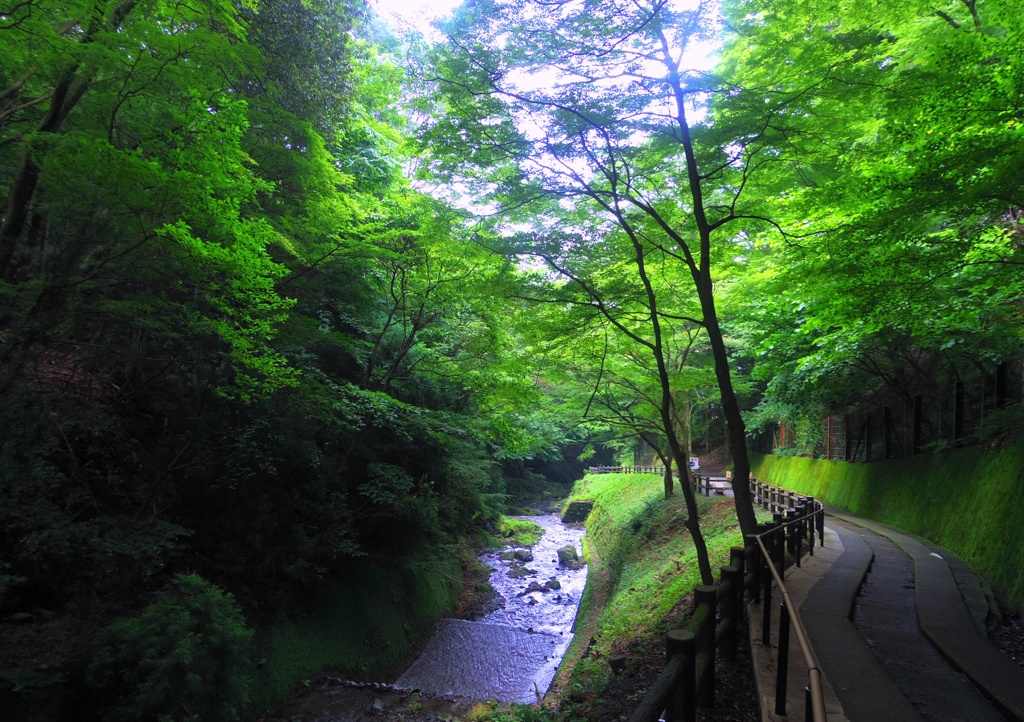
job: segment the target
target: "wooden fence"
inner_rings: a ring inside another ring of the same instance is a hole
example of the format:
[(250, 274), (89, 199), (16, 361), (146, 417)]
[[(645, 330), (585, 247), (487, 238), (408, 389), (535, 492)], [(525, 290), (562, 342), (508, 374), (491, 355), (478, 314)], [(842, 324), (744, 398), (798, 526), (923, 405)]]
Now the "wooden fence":
[[(588, 468), (588, 473), (612, 473), (635, 474), (654, 474), (664, 477), (665, 466), (653, 465), (638, 465), (636, 466), (597, 466)], [(694, 476), (697, 493), (707, 496), (714, 494), (723, 494), (730, 487), (727, 482), (710, 476), (695, 473)], [(673, 477), (679, 479), (678, 470), (673, 469)]]
[[(643, 474), (647, 473), (664, 475), (664, 466), (656, 465), (639, 465), (637, 466), (593, 466), (588, 468), (588, 473), (613, 473), (636, 474)], [(678, 470), (674, 468), (673, 473), (675, 477), (679, 476)]]
[(751, 491), (754, 501), (773, 514), (773, 522), (758, 525), (757, 533), (746, 537), (744, 546), (731, 548), (729, 566), (722, 567), (717, 584), (695, 586), (692, 618), (686, 628), (670, 631), (666, 636), (666, 666), (630, 718), (630, 722), (695, 722), (697, 707), (711, 707), (714, 703), (714, 671), (716, 653), (731, 661), (735, 659), (738, 637), (742, 624), (746, 598), (760, 606), (763, 644), (770, 644), (773, 585), (784, 600), (780, 605), (775, 714), (786, 716), (786, 695), (790, 630), (795, 634), (808, 671), (808, 693), (804, 706), (806, 722), (826, 722), (820, 674), (815, 657), (783, 581), (788, 557), (799, 567), (804, 553), (813, 554), (816, 540), (819, 545), (824, 541), (824, 514), (822, 504), (811, 498), (751, 478)]

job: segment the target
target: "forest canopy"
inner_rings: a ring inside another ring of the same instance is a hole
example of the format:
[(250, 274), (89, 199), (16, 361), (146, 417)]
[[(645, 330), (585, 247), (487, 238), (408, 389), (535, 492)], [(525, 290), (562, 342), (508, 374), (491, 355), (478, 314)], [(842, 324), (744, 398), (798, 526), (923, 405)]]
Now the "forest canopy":
[[(251, 620), (274, 612), (368, 558), (402, 560), (448, 548), (505, 512), (510, 488), (545, 459), (585, 464), (596, 453), (686, 470), (690, 454), (727, 445), (735, 465), (740, 523), (754, 523), (742, 495), (747, 446), (758, 436), (785, 453), (831, 453), (832, 419), (843, 419), (850, 461), (913, 453), (1007, 435), (1021, 427), (1024, 214), (1024, 6), (1010, 0), (915, 1), (870, 6), (830, 1), (468, 0), (430, 35), (394, 31), (363, 3), (347, 0), (169, 3), (158, 0), (0, 0), (0, 619), (41, 609), (69, 617), (125, 616), (167, 589), (157, 608), (180, 612), (182, 588), (224, 607), (231, 640), (248, 640), (227, 589)], [(46, 688), (64, 672), (22, 678), (18, 660), (0, 665), (10, 684)], [(85, 637), (64, 650), (58, 668), (80, 662)], [(687, 527), (699, 538), (696, 506)]]

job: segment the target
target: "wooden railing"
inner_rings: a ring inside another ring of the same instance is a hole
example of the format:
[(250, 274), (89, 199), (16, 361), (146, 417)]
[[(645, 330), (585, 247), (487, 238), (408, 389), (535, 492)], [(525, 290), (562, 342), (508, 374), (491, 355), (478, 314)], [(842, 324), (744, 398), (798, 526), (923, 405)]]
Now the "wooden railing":
[(742, 625), (745, 594), (762, 609), (762, 644), (770, 645), (773, 585), (777, 587), (783, 599), (780, 609), (775, 708), (775, 714), (786, 715), (786, 695), (790, 628), (796, 636), (809, 675), (805, 715), (807, 722), (826, 722), (820, 672), (816, 659), (784, 583), (787, 553), (799, 566), (805, 551), (813, 556), (815, 541), (824, 544), (824, 513), (822, 503), (751, 478), (750, 489), (754, 502), (774, 514), (772, 523), (758, 525), (757, 533), (745, 537), (745, 546), (731, 548), (729, 565), (722, 568), (717, 584), (695, 586), (693, 613), (687, 628), (670, 631), (666, 637), (666, 666), (630, 718), (630, 722), (695, 722), (697, 708), (713, 706), (714, 700), (714, 670), (716, 652), (729, 660), (735, 659), (738, 632)]
[[(613, 473), (636, 474), (653, 473), (664, 475), (664, 466), (656, 465), (637, 465), (633, 466), (593, 466), (588, 468), (588, 473)], [(673, 471), (674, 476), (678, 477), (678, 470)]]
[[(664, 477), (664, 466), (652, 465), (637, 465), (633, 466), (597, 466), (588, 468), (588, 473), (655, 474)], [(710, 475), (694, 473), (696, 492), (705, 496), (710, 496), (714, 493), (724, 493), (726, 487), (722, 486), (720, 481), (715, 481)], [(679, 478), (678, 470), (673, 469), (674, 478)]]
[(762, 645), (771, 646), (772, 590), (774, 584), (782, 598), (779, 608), (778, 639), (776, 670), (775, 714), (786, 717), (788, 680), (790, 631), (796, 637), (807, 673), (808, 684), (805, 688), (804, 715), (806, 722), (827, 722), (820, 668), (796, 608), (784, 583), (787, 556), (794, 558), (796, 566), (800, 566), (806, 541), (808, 554), (813, 556), (816, 538), (819, 545), (824, 545), (824, 506), (812, 497), (803, 496), (752, 478), (750, 487), (753, 500), (774, 515), (772, 523), (758, 525), (756, 534), (747, 536), (746, 541), (756, 543), (759, 572), (754, 601), (761, 605)]

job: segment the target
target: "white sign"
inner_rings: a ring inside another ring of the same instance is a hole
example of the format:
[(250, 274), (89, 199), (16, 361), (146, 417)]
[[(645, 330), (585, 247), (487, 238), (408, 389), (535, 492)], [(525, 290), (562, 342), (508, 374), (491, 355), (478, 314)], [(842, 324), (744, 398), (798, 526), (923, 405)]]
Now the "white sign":
[(690, 457), (689, 460), (690, 468), (693, 470), (700, 470), (699, 457)]

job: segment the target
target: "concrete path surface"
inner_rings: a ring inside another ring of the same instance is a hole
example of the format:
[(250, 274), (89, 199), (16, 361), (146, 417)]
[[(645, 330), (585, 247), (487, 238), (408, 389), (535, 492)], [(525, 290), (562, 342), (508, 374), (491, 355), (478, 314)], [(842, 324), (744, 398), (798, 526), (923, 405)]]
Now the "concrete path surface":
[[(816, 548), (814, 557), (805, 557), (800, 568), (792, 567), (786, 573), (786, 586), (799, 613), (823, 674), (828, 720), (838, 722), (935, 722), (1024, 720), (1024, 670), (989, 643), (985, 636), (986, 599), (975, 576), (947, 552), (890, 527), (828, 509), (825, 546)], [(807, 669), (792, 635), (785, 715), (776, 714), (776, 659), (779, 594), (773, 596), (772, 629), (768, 647), (762, 642), (762, 608), (750, 605), (750, 635), (764, 720), (803, 719)]]

